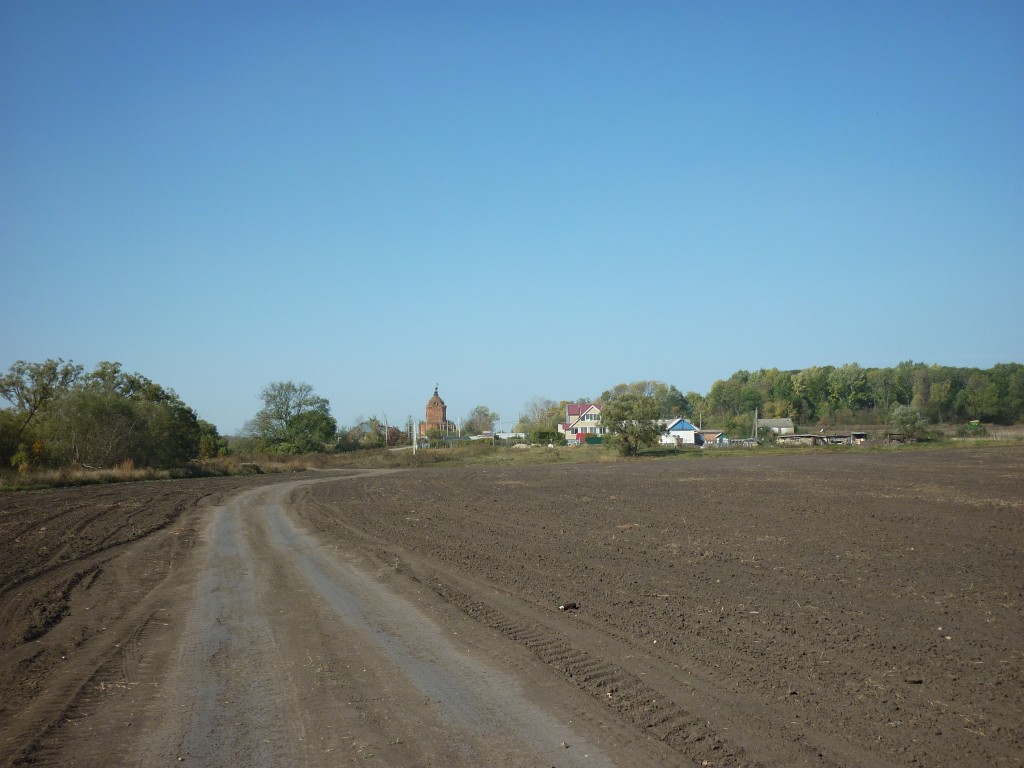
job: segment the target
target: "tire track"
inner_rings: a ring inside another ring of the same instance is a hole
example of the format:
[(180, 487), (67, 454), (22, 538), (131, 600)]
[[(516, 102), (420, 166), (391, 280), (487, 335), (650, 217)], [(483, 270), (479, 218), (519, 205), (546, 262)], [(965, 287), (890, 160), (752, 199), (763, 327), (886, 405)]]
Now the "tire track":
[(438, 594), (476, 621), (495, 630), (533, 653), (536, 658), (560, 672), (566, 681), (589, 694), (645, 732), (664, 742), (697, 764), (753, 768), (762, 764), (748, 759), (742, 747), (730, 744), (714, 731), (709, 722), (703, 722), (679, 704), (666, 698), (655, 689), (621, 666), (574, 645), (539, 626), (517, 620), (447, 583), (437, 582), (433, 587)]
[[(728, 768), (755, 768), (761, 764), (749, 758), (742, 747), (728, 742), (708, 723), (667, 697), (621, 665), (571, 643), (551, 629), (530, 621), (517, 618), (458, 588), (452, 574), (448, 572), (443, 576), (427, 578), (421, 575), (418, 580), (473, 620), (500, 633), (558, 672), (564, 681), (587, 694), (647, 735), (663, 742), (689, 761)], [(344, 529), (346, 538), (362, 542), (371, 550), (403, 572), (416, 573), (415, 566), (408, 564), (381, 540), (362, 529), (343, 521), (331, 505), (316, 501), (314, 497), (308, 504), (320, 512), (322, 522), (329, 520), (331, 527)], [(368, 488), (358, 490), (365, 504), (376, 504), (375, 494)]]

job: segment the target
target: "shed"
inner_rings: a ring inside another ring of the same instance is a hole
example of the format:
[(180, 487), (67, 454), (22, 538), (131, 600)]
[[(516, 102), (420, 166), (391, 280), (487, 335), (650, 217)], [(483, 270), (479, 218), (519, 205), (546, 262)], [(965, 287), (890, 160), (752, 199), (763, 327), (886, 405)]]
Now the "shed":
[(703, 446), (726, 446), (730, 445), (730, 438), (724, 431), (716, 430), (700, 430), (698, 434)]
[(808, 434), (787, 434), (785, 435), (780, 435), (777, 441), (777, 445), (786, 445), (790, 446), (799, 445), (812, 445), (810, 446), (825, 444), (828, 439), (822, 435)]

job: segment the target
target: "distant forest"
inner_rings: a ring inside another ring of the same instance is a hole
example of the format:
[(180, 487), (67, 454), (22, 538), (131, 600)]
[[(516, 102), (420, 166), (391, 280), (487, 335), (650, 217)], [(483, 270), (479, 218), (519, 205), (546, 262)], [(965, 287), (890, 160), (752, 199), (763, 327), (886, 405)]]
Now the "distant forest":
[(762, 418), (791, 418), (800, 425), (880, 424), (885, 422), (893, 407), (901, 405), (915, 407), (922, 417), (933, 424), (958, 423), (974, 420), (1003, 425), (1017, 424), (1024, 418), (1024, 365), (1016, 363), (998, 364), (988, 370), (929, 365), (907, 361), (890, 368), (863, 368), (854, 362), (839, 367), (817, 366), (795, 371), (763, 369), (752, 372), (740, 370), (727, 379), (716, 381), (706, 396), (688, 392), (687, 399), (693, 416), (702, 418), (704, 422), (737, 427), (749, 422), (756, 408)]

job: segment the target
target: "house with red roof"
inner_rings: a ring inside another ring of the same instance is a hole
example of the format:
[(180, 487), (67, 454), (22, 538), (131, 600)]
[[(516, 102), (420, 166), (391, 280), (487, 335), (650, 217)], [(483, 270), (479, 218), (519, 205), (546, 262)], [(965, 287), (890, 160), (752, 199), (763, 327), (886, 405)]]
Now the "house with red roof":
[(601, 424), (601, 408), (599, 403), (567, 403), (566, 408), (566, 421), (558, 425), (558, 430), (568, 442), (583, 443), (587, 437), (597, 437), (607, 434), (608, 430)]

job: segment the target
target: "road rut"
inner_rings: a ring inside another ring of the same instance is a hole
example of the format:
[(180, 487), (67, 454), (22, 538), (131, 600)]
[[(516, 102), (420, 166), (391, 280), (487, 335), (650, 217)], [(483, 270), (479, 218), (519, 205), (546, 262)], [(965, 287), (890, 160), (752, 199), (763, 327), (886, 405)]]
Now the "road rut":
[[(634, 739), (588, 699), (564, 688), (542, 665), (531, 661), (516, 645), (473, 622), (444, 623), (445, 609), (429, 589), (400, 595), (342, 542), (323, 542), (299, 527), (288, 514), (290, 495), (300, 486), (348, 479), (328, 478), (287, 483), (245, 491), (208, 513), (188, 588), (135, 639), (128, 663), (136, 668), (128, 675), (122, 658), (120, 692), (73, 720), (78, 735), (103, 734), (104, 753), (87, 747), (75, 749), (78, 764), (295, 766), (378, 765), (401, 766), (603, 766), (679, 763), (660, 743)], [(161, 659), (158, 647), (168, 648), (168, 631), (176, 635), (172, 650)], [(178, 613), (184, 621), (158, 620)]]

